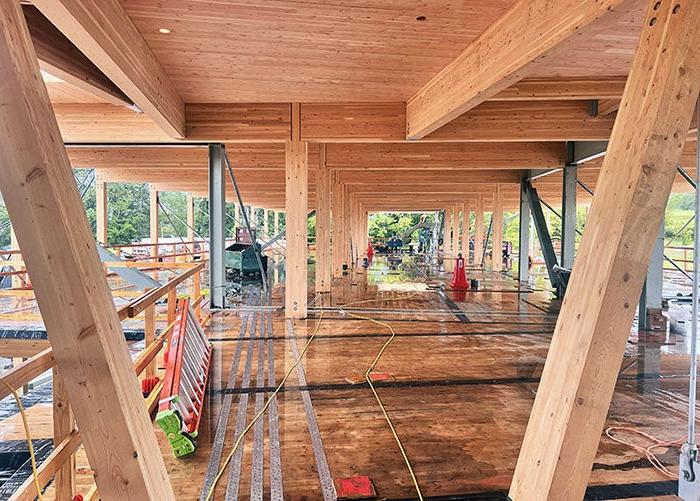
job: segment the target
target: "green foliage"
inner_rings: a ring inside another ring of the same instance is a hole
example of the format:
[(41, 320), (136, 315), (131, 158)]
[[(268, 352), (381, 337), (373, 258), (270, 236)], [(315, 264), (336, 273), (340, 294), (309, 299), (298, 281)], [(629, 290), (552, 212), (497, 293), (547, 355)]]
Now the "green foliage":
[[(371, 240), (375, 242), (382, 241), (386, 241), (395, 235), (401, 237), (412, 227), (419, 223), (422, 215), (421, 213), (391, 213), (384, 212), (370, 214), (369, 219), (369, 235)], [(434, 222), (436, 217), (436, 213), (425, 213), (427, 222)], [(414, 232), (410, 238), (417, 240), (418, 233)]]
[[(138, 241), (143, 238), (147, 238), (150, 234), (149, 217), (149, 190), (147, 185), (132, 183), (109, 183), (107, 187), (108, 197), (108, 223), (107, 227), (108, 237), (108, 243), (114, 245), (126, 244)], [(94, 204), (95, 197), (89, 192), (84, 200), (88, 204)]]
[(11, 231), (10, 226), (4, 223), (9, 220), (9, 216), (6, 208), (0, 197), (0, 248), (6, 247), (10, 245), (11, 237), (10, 235)]
[(313, 216), (307, 219), (308, 239), (310, 241), (315, 241), (316, 239), (316, 215)]

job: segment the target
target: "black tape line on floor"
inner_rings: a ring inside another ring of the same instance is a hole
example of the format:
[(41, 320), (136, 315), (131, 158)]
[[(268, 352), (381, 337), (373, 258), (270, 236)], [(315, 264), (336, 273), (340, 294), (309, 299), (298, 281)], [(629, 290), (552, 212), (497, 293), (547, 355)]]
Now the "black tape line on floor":
[[(391, 388), (395, 389), (406, 388), (435, 387), (463, 386), (536, 384), (540, 382), (540, 377), (514, 377), (510, 378), (497, 378), (430, 380), (380, 381), (373, 382), (375, 388)], [(362, 390), (370, 388), (366, 382), (356, 383), (318, 383), (301, 386), (297, 385), (286, 385), (281, 389), (280, 393), (296, 391), (341, 391)], [(228, 389), (211, 389), (207, 392), (211, 395), (232, 394), (248, 394), (262, 392), (272, 392), (276, 388), (268, 387), (247, 387)], [(687, 374), (660, 375), (656, 374), (639, 374), (637, 375), (622, 375), (617, 378), (618, 381), (652, 380), (688, 378)]]
[[(536, 335), (552, 335), (554, 331), (550, 330), (515, 331), (496, 331), (492, 332), (484, 331), (443, 333), (427, 332), (397, 333), (396, 337), (451, 337), (488, 336), (513, 336)], [(370, 338), (383, 338), (389, 336), (385, 333), (358, 333), (354, 334), (324, 335), (317, 334), (314, 339), (317, 340), (331, 340), (335, 339), (340, 340)], [(211, 337), (208, 341), (218, 342), (254, 341), (260, 338), (222, 337)], [(286, 340), (285, 336), (272, 336), (263, 339), (280, 340)], [(305, 336), (296, 336), (299, 340), (309, 339)]]
[[(653, 481), (628, 484), (615, 484), (596, 486), (589, 486), (584, 497), (584, 501), (596, 501), (672, 495), (677, 495), (678, 486), (676, 481)], [(424, 501), (518, 501), (510, 499), (506, 491), (484, 491), (480, 492), (437, 496), (424, 496)], [(387, 501), (417, 501), (417, 498), (383, 498)]]

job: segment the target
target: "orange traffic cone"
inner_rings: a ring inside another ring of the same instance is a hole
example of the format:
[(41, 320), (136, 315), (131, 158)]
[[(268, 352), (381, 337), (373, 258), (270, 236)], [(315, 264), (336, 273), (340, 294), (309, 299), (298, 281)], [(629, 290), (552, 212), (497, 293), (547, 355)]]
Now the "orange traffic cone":
[(466, 279), (465, 268), (465, 261), (460, 252), (457, 257), (455, 267), (453, 273), (453, 278), (451, 284), (451, 288), (454, 290), (468, 290), (468, 284)]

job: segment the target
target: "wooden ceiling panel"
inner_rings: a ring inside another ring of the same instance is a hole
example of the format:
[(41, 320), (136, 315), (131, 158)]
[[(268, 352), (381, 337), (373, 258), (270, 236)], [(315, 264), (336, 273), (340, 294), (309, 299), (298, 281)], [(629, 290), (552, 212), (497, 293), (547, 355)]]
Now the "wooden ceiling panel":
[[(122, 0), (123, 5), (167, 73), (186, 102), (277, 102), (381, 101), (405, 100), (456, 56), (485, 29), (514, 4), (516, 0), (449, 0), (417, 3), (413, 0), (373, 0), (313, 2), (288, 0), (220, 2), (207, 0), (170, 0), (166, 3), (147, 0)], [(171, 29), (169, 34), (159, 33), (160, 28)]]
[(649, 2), (645, 0), (628, 0), (615, 10), (582, 30), (581, 34), (564, 42), (533, 66), (528, 73), (528, 77), (540, 77), (551, 78), (585, 76), (589, 77), (627, 75), (637, 46), (642, 25)]

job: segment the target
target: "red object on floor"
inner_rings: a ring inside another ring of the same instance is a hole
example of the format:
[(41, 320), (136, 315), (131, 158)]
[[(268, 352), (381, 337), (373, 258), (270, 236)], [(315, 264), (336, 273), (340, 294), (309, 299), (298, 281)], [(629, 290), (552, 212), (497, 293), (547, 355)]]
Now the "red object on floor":
[(376, 497), (376, 492), (370, 479), (366, 476), (355, 476), (345, 479), (334, 479), (336, 494), (338, 501), (346, 500), (369, 499)]
[(392, 374), (388, 372), (370, 372), (370, 378), (373, 382), (378, 381), (387, 381), (392, 380), (394, 379)]
[(81, 494), (77, 494), (73, 496), (72, 501), (84, 501), (84, 499), (82, 495)]
[(453, 278), (451, 284), (451, 288), (454, 290), (468, 290), (468, 285), (465, 272), (465, 261), (461, 254), (458, 254), (455, 267), (453, 273)]
[(367, 256), (370, 261), (372, 260), (374, 253), (374, 251), (371, 242), (368, 242), (367, 252)]

